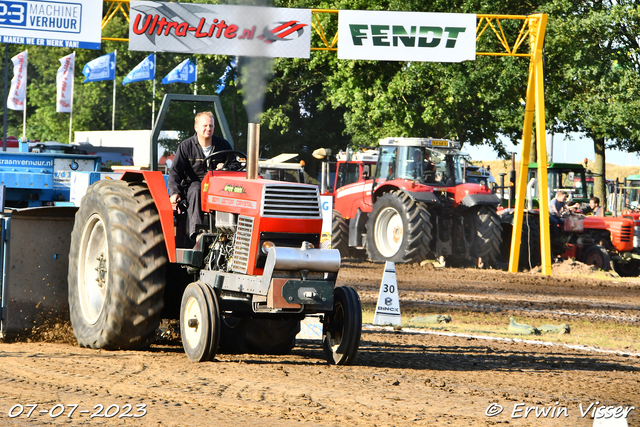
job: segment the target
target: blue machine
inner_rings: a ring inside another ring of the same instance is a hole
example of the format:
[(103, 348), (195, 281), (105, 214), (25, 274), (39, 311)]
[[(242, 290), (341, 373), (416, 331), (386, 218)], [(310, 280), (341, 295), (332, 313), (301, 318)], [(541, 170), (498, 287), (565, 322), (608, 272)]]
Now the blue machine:
[(0, 152), (0, 185), (5, 188), (4, 207), (35, 207), (57, 205), (70, 205), (71, 173), (75, 171), (100, 172), (101, 160), (100, 156), (79, 155), (73, 154), (8, 152)]
[(77, 208), (70, 202), (71, 176), (73, 171), (100, 172), (101, 156), (52, 153), (0, 152), (0, 338), (9, 338), (31, 334), (34, 327), (51, 321), (68, 319), (67, 285), (68, 259), (71, 233)]

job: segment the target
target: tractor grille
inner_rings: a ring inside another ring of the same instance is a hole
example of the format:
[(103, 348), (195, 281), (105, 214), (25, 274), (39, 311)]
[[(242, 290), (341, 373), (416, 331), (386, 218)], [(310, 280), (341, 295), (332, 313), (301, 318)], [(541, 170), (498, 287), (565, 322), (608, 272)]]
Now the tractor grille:
[(317, 219), (322, 218), (322, 213), (320, 203), (318, 186), (294, 184), (289, 185), (273, 184), (269, 184), (264, 186), (262, 210), (261, 216), (266, 217), (293, 218), (310, 218)]
[(253, 219), (254, 218), (240, 215), (238, 219), (236, 238), (235, 242), (233, 260), (233, 272), (240, 273), (246, 274), (249, 260), (251, 239), (253, 230)]
[(632, 226), (622, 226), (621, 229), (621, 234), (620, 238), (621, 242), (632, 242), (633, 238)]

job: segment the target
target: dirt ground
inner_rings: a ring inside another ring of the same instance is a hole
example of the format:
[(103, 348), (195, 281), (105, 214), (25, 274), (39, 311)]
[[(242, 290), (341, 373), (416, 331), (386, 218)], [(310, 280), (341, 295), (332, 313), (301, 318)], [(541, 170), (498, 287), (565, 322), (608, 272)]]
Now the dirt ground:
[[(106, 352), (81, 348), (69, 341), (69, 326), (58, 325), (40, 338), (45, 342), (0, 343), (0, 426), (60, 425), (211, 426), (437, 426), (441, 425), (462, 426), (508, 425), (517, 426), (593, 426), (595, 409), (605, 407), (603, 414), (612, 418), (628, 412), (628, 425), (640, 426), (640, 355), (623, 351), (609, 352), (558, 345), (543, 345), (524, 340), (489, 340), (481, 337), (449, 336), (426, 330), (363, 327), (360, 350), (353, 366), (330, 366), (325, 363), (320, 342), (300, 341), (289, 356), (240, 355), (218, 355), (212, 363), (190, 364), (179, 345), (168, 339), (143, 352), (133, 351)], [(640, 317), (640, 280), (599, 279), (585, 266), (568, 262), (557, 266), (551, 278), (531, 273), (510, 274), (500, 271), (397, 265), (397, 277), (402, 311), (452, 309), (481, 312), (518, 313), (522, 316), (552, 315), (563, 321), (577, 315), (637, 327)], [(356, 287), (364, 305), (376, 303), (383, 269), (383, 264), (344, 262), (338, 284)]]

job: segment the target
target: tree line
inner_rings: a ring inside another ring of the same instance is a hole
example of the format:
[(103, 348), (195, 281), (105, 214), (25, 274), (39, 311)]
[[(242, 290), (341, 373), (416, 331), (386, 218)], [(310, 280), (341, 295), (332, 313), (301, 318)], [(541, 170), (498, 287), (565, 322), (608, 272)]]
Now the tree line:
[[(261, 123), (261, 157), (270, 157), (283, 152), (297, 152), (305, 160), (315, 148), (327, 147), (337, 151), (348, 146), (372, 146), (380, 138), (390, 136), (426, 136), (455, 138), (463, 144), (487, 144), (504, 156), (508, 155), (504, 138), (518, 144), (521, 140), (529, 62), (523, 58), (478, 56), (475, 61), (448, 63), (338, 60), (335, 52), (313, 51), (310, 59), (277, 58), (271, 61), (272, 72), (267, 84)], [(549, 132), (560, 134), (580, 131), (593, 141), (596, 154), (596, 174), (604, 175), (605, 149), (612, 147), (633, 152), (640, 150), (640, 7), (631, 0), (574, 1), (570, 0), (426, 0), (345, 0), (313, 2), (302, 0), (275, 0), (272, 6), (283, 7), (524, 15), (543, 12), (549, 15), (544, 49), (546, 121)], [(73, 130), (111, 130), (112, 81), (83, 83), (82, 66), (98, 56), (118, 50), (115, 129), (151, 129), (152, 81), (121, 85), (122, 80), (149, 52), (129, 52), (124, 42), (103, 41), (101, 51), (76, 50)], [(159, 80), (188, 56), (198, 60), (197, 94), (215, 94), (225, 75), (224, 88), (219, 94), (237, 149), (245, 149), (248, 117), (243, 105), (243, 83), (237, 67), (228, 68), (235, 58), (228, 56), (157, 53), (156, 114), (164, 93), (193, 93), (193, 86), (176, 83), (160, 85)], [(69, 114), (55, 113), (55, 81), (59, 58), (71, 53), (70, 49), (29, 46), (27, 132), (29, 139), (68, 141)], [(192, 133), (193, 106), (172, 105), (163, 129), (179, 130), (184, 136)], [(103, 31), (103, 37), (128, 37), (128, 22), (119, 15)], [(8, 111), (8, 134), (20, 136), (22, 127), (22, 111)], [(596, 178), (596, 195), (604, 196), (604, 180)], [(333, 34), (337, 20), (322, 22), (327, 32)], [(10, 57), (24, 50), (27, 46), (9, 45)], [(191, 1), (195, 3), (216, 3), (212, 1)]]

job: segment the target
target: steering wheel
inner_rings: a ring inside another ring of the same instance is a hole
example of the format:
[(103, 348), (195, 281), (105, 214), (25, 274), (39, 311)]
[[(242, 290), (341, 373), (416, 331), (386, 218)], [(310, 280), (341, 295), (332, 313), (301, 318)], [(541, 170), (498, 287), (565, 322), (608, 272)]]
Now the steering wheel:
[[(207, 171), (213, 171), (217, 170), (216, 167), (210, 164), (213, 160), (215, 156), (222, 154), (226, 154), (226, 157), (222, 167), (220, 170), (229, 170), (229, 163), (234, 160), (236, 160), (237, 156), (243, 156), (246, 160), (247, 155), (241, 151), (235, 150), (222, 150), (209, 154), (204, 160), (205, 167)], [(246, 161), (244, 165), (238, 162), (240, 166), (236, 171), (241, 171), (245, 170), (246, 166)], [(233, 157), (232, 154), (237, 154)]]

